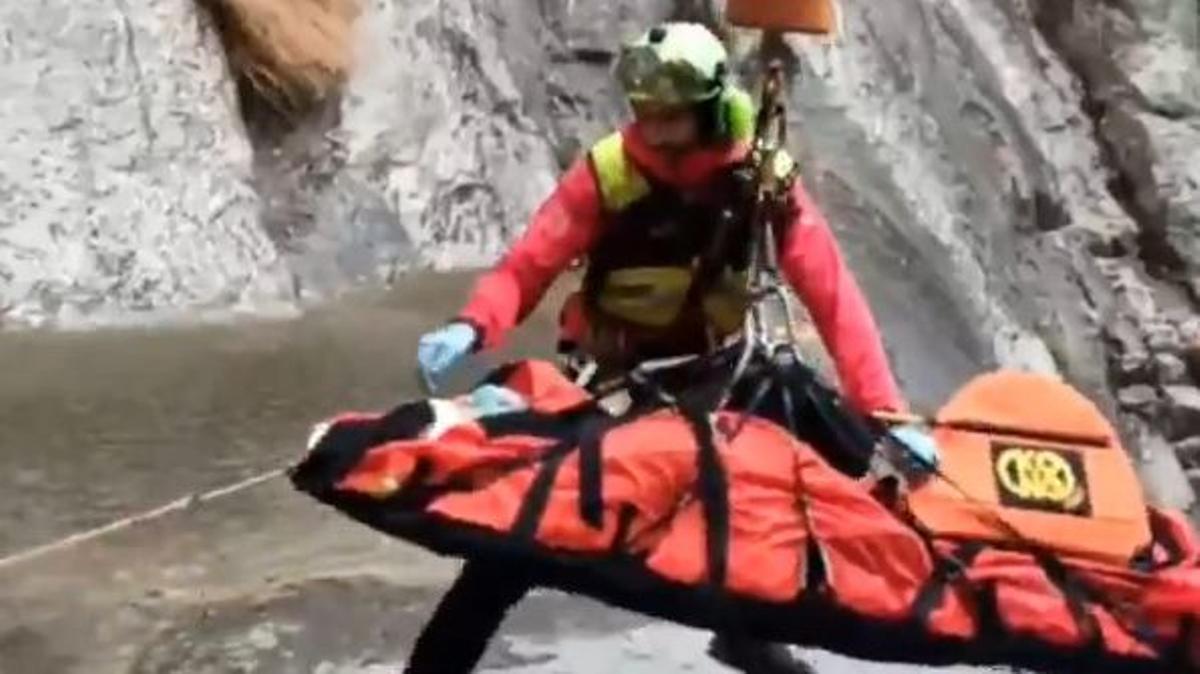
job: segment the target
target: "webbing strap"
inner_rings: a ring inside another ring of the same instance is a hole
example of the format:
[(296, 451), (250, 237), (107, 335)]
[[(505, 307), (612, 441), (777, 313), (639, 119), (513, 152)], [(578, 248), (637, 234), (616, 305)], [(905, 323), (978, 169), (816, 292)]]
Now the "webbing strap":
[(1195, 613), (1182, 618), (1180, 625), (1178, 640), (1166, 658), (1168, 664), (1177, 665), (1181, 671), (1187, 671), (1187, 668), (1200, 669), (1200, 620)]
[(715, 588), (724, 588), (728, 570), (728, 553), (730, 532), (728, 490), (728, 479), (717, 449), (712, 425), (706, 412), (698, 406), (682, 406), (680, 411), (693, 430), (697, 445), (697, 487), (706, 525), (706, 552), (709, 584)]
[(1071, 573), (1059, 559), (1048, 553), (1040, 551), (1034, 555), (1046, 576), (1063, 595), (1076, 626), (1086, 643), (1085, 650), (1101, 650), (1103, 646), (1102, 634), (1096, 618), (1087, 604), (1093, 603), (1088, 588), (1081, 583), (1075, 575)]
[(574, 415), (541, 413), (532, 411), (522, 411), (481, 417), (476, 421), (487, 435), (492, 438), (510, 435), (518, 435), (559, 440), (575, 437), (576, 429), (579, 419)]
[(812, 426), (815, 443), (822, 449), (825, 456), (838, 470), (855, 478), (865, 474), (875, 453), (876, 439), (861, 416), (845, 407), (842, 399), (836, 392), (824, 387), (811, 372), (803, 368), (792, 368), (794, 374), (785, 385), (799, 393), (801, 402), (816, 418), (818, 422)]
[(540, 468), (522, 503), (513, 528), (513, 535), (522, 540), (531, 540), (535, 537), (545, 512), (554, 483), (565, 459), (575, 447), (574, 439), (563, 441), (549, 449), (543, 456), (540, 462)]
[(602, 453), (603, 439), (608, 427), (606, 424), (603, 428), (593, 428), (583, 434), (580, 446), (579, 466), (580, 476), (580, 514), (583, 521), (595, 529), (601, 529), (604, 523), (603, 478), (603, 466)]
[(1087, 649), (1102, 652), (1104, 645), (1103, 635), (1096, 618), (1087, 605), (1096, 605), (1108, 612), (1124, 630), (1146, 647), (1161, 656), (1167, 655), (1171, 649), (1157, 634), (1152, 626), (1140, 616), (1128, 614), (1070, 570), (1058, 558), (1047, 552), (1041, 551), (1035, 556), (1047, 576), (1066, 597), (1070, 610), (1078, 628), (1087, 640)]
[[(817, 537), (809, 502), (808, 491), (798, 453), (792, 452), (793, 472), (797, 483), (796, 500), (806, 531), (804, 591), (801, 596), (815, 596), (824, 593), (828, 588), (828, 571), (825, 556)], [(780, 381), (780, 394), (782, 398), (784, 413), (788, 428), (794, 437), (798, 437), (796, 410), (791, 392), (784, 382)], [(776, 376), (772, 372), (771, 380), (776, 381)]]
[(981, 542), (971, 542), (958, 547), (951, 555), (938, 556), (936, 565), (930, 578), (921, 589), (914, 601), (912, 610), (914, 619), (923, 626), (927, 626), (932, 612), (941, 606), (947, 589), (953, 583), (960, 582), (965, 576), (965, 572), (984, 548)]
[(539, 459), (540, 468), (521, 505), (513, 530), (513, 535), (521, 539), (530, 540), (534, 538), (544, 515), (559, 472), (565, 459), (576, 451), (580, 451), (580, 513), (583, 520), (596, 529), (602, 528), (604, 514), (601, 446), (604, 434), (618, 422), (610, 418), (593, 418), (584, 420), (578, 434), (562, 440), (546, 451)]

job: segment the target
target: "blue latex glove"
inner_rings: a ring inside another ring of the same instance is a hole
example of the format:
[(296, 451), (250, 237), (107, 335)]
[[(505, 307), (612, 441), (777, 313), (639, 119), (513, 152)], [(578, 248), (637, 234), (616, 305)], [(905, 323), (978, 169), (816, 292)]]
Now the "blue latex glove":
[(477, 338), (476, 328), (465, 322), (455, 322), (423, 335), (418, 342), (417, 356), (420, 372), (429, 391), (436, 391), (440, 379), (466, 356), (470, 353)]
[(940, 458), (936, 441), (923, 428), (913, 425), (906, 425), (895, 428), (890, 431), (892, 438), (907, 451), (908, 456), (917, 467), (923, 470), (930, 471), (934, 470), (939, 466)]
[(474, 390), (470, 395), (470, 402), (480, 416), (488, 416), (512, 412), (522, 411), (528, 408), (527, 404), (516, 392), (499, 385), (487, 384)]

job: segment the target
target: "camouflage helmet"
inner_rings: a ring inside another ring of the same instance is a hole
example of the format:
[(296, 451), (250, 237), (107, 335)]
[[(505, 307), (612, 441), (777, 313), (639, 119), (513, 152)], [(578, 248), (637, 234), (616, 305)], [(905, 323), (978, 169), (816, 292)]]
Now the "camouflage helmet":
[(633, 41), (622, 46), (616, 67), (617, 76), (631, 101), (651, 103), (667, 106), (689, 105), (714, 98), (723, 92), (727, 58), (726, 48), (715, 35), (700, 23), (669, 22), (655, 26)]

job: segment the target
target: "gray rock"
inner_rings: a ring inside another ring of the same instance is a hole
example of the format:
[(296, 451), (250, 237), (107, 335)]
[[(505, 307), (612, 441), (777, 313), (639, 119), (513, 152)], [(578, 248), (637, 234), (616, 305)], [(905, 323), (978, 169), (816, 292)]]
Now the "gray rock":
[(1177, 41), (1159, 38), (1132, 44), (1116, 53), (1116, 57), (1132, 82), (1154, 110), (1175, 117), (1200, 114), (1200, 80), (1194, 67), (1189, 67), (1189, 58), (1194, 62), (1195, 52)]
[[(553, 3), (517, 8), (482, 5), (465, 0), (435, 3), (370, 0), (358, 25), (357, 64), (335, 114), (303, 131), (307, 139), (297, 144), (294, 136), (268, 143), (283, 150), (274, 161), (264, 162), (268, 190), (284, 195), (273, 203), (291, 210), (278, 213), (273, 230), (284, 234), (297, 275), (306, 288), (322, 294), (348, 284), (386, 282), (416, 263), (443, 267), (484, 265), (494, 260), (524, 228), (539, 203), (548, 196), (563, 165), (578, 158), (581, 147), (596, 140), (618, 119), (619, 102), (607, 63), (621, 36), (665, 14), (667, 3), (622, 3), (599, 5)], [(316, 164), (317, 175), (292, 167), (309, 167), (332, 152), (337, 159)]]
[(1087, 11), (1069, 12), (1064, 4), (1041, 12), (1050, 38), (1071, 59), (1091, 97), (1100, 104), (1099, 131), (1122, 182), (1121, 192), (1137, 219), (1142, 235), (1143, 258), (1161, 270), (1171, 270), (1185, 288), (1196, 279), (1200, 257), (1200, 202), (1194, 158), (1200, 115), (1200, 70), (1197, 66), (1197, 10), (1189, 0), (1142, 0), (1119, 7), (1100, 3)]
[(1154, 356), (1155, 370), (1158, 380), (1163, 383), (1168, 384), (1177, 384), (1186, 383), (1188, 376), (1188, 367), (1184, 361), (1179, 357), (1168, 353), (1159, 353)]
[(1172, 436), (1178, 438), (1200, 435), (1200, 389), (1192, 386), (1175, 385), (1163, 386), (1164, 400), (1163, 411), (1168, 420)]
[[(1037, 3), (1030, 12), (1011, 3), (972, 0), (931, 5), (903, 1), (887, 5), (845, 2), (845, 34), (832, 48), (789, 37), (793, 66), (806, 76), (793, 87), (792, 106), (798, 140), (812, 187), (845, 237), (862, 228), (887, 229), (906, 242), (910, 264), (948, 289), (954, 311), (965, 316), (998, 364), (1048, 370), (1056, 368), (1102, 404), (1116, 396), (1109, 383), (1158, 385), (1160, 374), (1175, 384), (1180, 380), (1179, 362), (1154, 355), (1177, 355), (1183, 344), (1179, 330), (1161, 318), (1165, 307), (1176, 307), (1176, 297), (1163, 294), (1164, 282), (1181, 277), (1174, 264), (1199, 237), (1194, 226), (1188, 239), (1191, 174), (1161, 138), (1178, 139), (1177, 153), (1196, 153), (1188, 122), (1159, 125), (1163, 118), (1120, 97), (1131, 90), (1108, 43), (1094, 38), (1097, 25), (1110, 40), (1140, 41), (1171, 23), (1122, 19), (1122, 13), (1103, 6), (1072, 13), (1064, 3)], [(752, 34), (737, 34), (743, 76), (752, 75), (759, 45)], [(1091, 116), (1095, 101), (1130, 102), (1125, 128), (1119, 115)], [(1128, 403), (1152, 413), (1153, 389), (1122, 389)], [(1114, 188), (1113, 175), (1125, 180), (1133, 193)]]
[(1185, 343), (1194, 347), (1200, 347), (1200, 316), (1185, 316), (1179, 322), (1179, 331), (1181, 338)]
[(1135, 468), (1145, 489), (1149, 502), (1159, 507), (1186, 511), (1196, 503), (1196, 492), (1185, 475), (1179, 458), (1170, 444), (1159, 434), (1150, 432), (1143, 426), (1127, 420), (1126, 426), (1133, 426), (1136, 444), (1139, 448), (1139, 460), (1135, 462)]
[(1161, 353), (1177, 353), (1181, 348), (1182, 344), (1177, 329), (1169, 323), (1158, 321), (1146, 322), (1142, 327), (1147, 346), (1152, 352)]
[(1146, 351), (1121, 352), (1117, 357), (1118, 363), (1116, 368), (1117, 382), (1121, 384), (1132, 384), (1149, 382), (1157, 373), (1150, 368), (1151, 361)]
[(1200, 437), (1192, 437), (1179, 442), (1175, 444), (1175, 450), (1184, 466), (1190, 468), (1195, 469), (1200, 468)]
[(1187, 343), (1182, 351), (1182, 357), (1187, 366), (1193, 382), (1200, 384), (1200, 340)]
[(1158, 403), (1158, 392), (1150, 385), (1134, 385), (1120, 390), (1117, 394), (1117, 399), (1123, 408), (1145, 414), (1150, 412)]
[[(1148, 187), (1152, 185), (1155, 199), (1150, 205), (1154, 210), (1160, 235), (1173, 254), (1180, 258), (1190, 276), (1200, 275), (1200, 166), (1196, 161), (1196, 148), (1200, 146), (1200, 117), (1187, 120), (1168, 119), (1151, 113), (1141, 113), (1137, 120), (1145, 130), (1149, 150), (1154, 156), (1151, 173), (1144, 178)], [(1188, 70), (1200, 80), (1200, 71), (1194, 60)]]
[(1144, 274), (1135, 266), (1127, 262), (1110, 268), (1107, 275), (1117, 298), (1118, 305), (1123, 315), (1133, 322), (1142, 341), (1147, 341), (1153, 333), (1158, 343), (1158, 351), (1170, 345), (1161, 343), (1172, 339), (1173, 333), (1169, 325), (1160, 320), (1158, 303), (1150, 286), (1143, 278)]
[(192, 312), (290, 300), (286, 269), (257, 221), (261, 204), (250, 183), (251, 149), (242, 132), (233, 90), (215, 35), (192, 3), (119, 0), (115, 3), (5, 3), (0, 12), (5, 37), (0, 42), (0, 144), (6, 149), (0, 163), (0, 314), (6, 324), (71, 324), (132, 319), (142, 315), (161, 317), (163, 311)]

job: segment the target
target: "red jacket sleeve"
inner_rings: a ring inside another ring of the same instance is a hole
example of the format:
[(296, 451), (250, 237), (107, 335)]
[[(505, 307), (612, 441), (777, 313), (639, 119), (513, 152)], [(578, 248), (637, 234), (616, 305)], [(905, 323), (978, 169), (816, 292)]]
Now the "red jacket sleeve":
[(587, 158), (582, 158), (568, 169), (551, 195), (540, 205), (527, 229), (497, 264), (477, 280), (467, 304), (458, 316), (472, 322), (482, 330), (482, 346), (487, 347), (498, 345), (512, 328), (519, 324), (534, 310), (548, 288), (573, 260), (590, 249), (599, 231), (601, 207), (599, 192)]
[(797, 211), (781, 242), (780, 265), (785, 276), (808, 309), (825, 345), (832, 355), (843, 390), (852, 404), (862, 413), (884, 410), (901, 411), (905, 406), (893, 378), (877, 327), (868, 304), (855, 279), (845, 263), (837, 242), (827, 222), (797, 178), (792, 194)]

